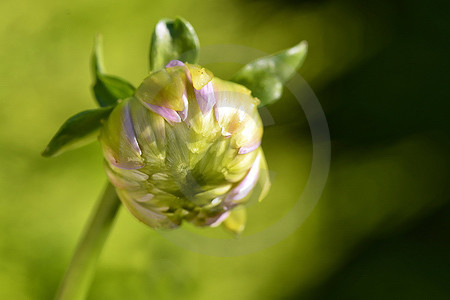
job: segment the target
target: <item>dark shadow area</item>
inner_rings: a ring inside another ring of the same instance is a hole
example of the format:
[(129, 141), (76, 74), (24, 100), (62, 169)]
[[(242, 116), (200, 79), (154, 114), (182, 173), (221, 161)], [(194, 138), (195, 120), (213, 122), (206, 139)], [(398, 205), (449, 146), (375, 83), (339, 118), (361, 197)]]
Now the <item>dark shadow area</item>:
[[(353, 68), (317, 92), (328, 119), (333, 146), (333, 158), (339, 157), (351, 151), (362, 156), (368, 151), (385, 147), (409, 137), (422, 136), (439, 145), (448, 152), (448, 130), (450, 67), (450, 44), (447, 40), (450, 35), (450, 20), (446, 15), (450, 7), (448, 2), (440, 1), (412, 1), (342, 1), (359, 9), (363, 18), (384, 10), (382, 21), (388, 23), (392, 38), (378, 54)], [(447, 198), (445, 206), (435, 208), (425, 217), (415, 221), (412, 227), (403, 225), (382, 237), (369, 235), (354, 248), (350, 259), (329, 278), (310, 292), (298, 291), (285, 299), (450, 299), (450, 203)], [(416, 159), (426, 163), (433, 153)], [(443, 161), (442, 165), (448, 169), (448, 161)], [(421, 175), (414, 169), (415, 176)]]
[[(393, 17), (386, 20), (390, 25), (393, 37), (390, 43), (375, 57), (332, 83), (318, 94), (327, 115), (333, 141), (345, 147), (376, 147), (409, 135), (420, 133), (426, 133), (441, 140), (448, 131), (448, 113), (449, 109), (448, 92), (450, 60), (446, 58), (450, 52), (450, 43), (446, 43), (446, 37), (450, 36), (450, 23), (443, 13), (449, 9), (449, 2), (437, 1), (430, 2), (418, 1), (396, 1), (395, 11), (388, 15)], [(381, 3), (390, 1), (370, 1), (358, 5), (364, 13), (382, 7)]]
[(383, 238), (369, 241), (361, 245), (354, 251), (355, 255), (340, 269), (321, 285), (308, 292), (289, 296), (284, 299), (436, 299), (450, 299), (450, 293), (449, 283), (450, 279), (450, 237), (448, 233), (450, 229), (450, 204), (447, 205), (416, 223), (412, 228), (401, 230)]

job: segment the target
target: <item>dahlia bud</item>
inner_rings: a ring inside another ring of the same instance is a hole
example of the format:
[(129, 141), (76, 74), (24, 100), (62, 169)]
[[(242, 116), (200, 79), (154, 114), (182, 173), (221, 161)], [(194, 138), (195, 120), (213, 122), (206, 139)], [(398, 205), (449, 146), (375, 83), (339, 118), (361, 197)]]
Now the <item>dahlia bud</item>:
[[(235, 207), (246, 203), (252, 193), (259, 199), (263, 198), (270, 184), (265, 159), (260, 145), (263, 131), (262, 123), (257, 110), (259, 100), (253, 97), (248, 89), (241, 85), (214, 77), (210, 71), (200, 66), (173, 60), (164, 69), (151, 73), (137, 89), (133, 97), (121, 101), (114, 109), (101, 129), (100, 140), (106, 162), (106, 172), (124, 205), (141, 221), (154, 228), (173, 228), (178, 226), (185, 220), (199, 226), (216, 226), (226, 220)], [(259, 182), (260, 189), (254, 189)]]

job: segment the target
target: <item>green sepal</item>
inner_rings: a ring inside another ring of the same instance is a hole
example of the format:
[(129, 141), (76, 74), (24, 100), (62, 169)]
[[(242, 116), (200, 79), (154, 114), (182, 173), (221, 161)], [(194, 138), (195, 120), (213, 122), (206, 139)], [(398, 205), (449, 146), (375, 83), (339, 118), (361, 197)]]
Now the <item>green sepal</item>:
[(241, 69), (232, 77), (231, 81), (244, 85), (252, 91), (253, 96), (259, 98), (261, 102), (260, 106), (264, 106), (272, 103), (280, 99), (283, 89), (283, 84), (300, 68), (303, 63), (307, 53), (308, 45), (305, 40), (293, 47), (269, 56), (263, 57), (253, 61), (246, 65)]
[(237, 236), (238, 236), (242, 233), (245, 228), (247, 217), (246, 209), (243, 207), (237, 207), (232, 210), (230, 214), (227, 218), (222, 224), (225, 229), (229, 231), (230, 231)]
[(99, 133), (99, 130), (104, 120), (107, 119), (113, 109), (112, 105), (111, 107), (100, 108), (83, 111), (69, 118), (61, 127), (51, 140), (48, 145), (42, 153), (42, 156), (47, 157), (52, 157), (60, 154), (68, 150), (78, 148), (96, 140)]
[(104, 73), (101, 36), (96, 35), (92, 63), (94, 78), (93, 92), (98, 103), (101, 107), (105, 107), (115, 105), (119, 99), (125, 99), (130, 97), (134, 94), (135, 88), (131, 84), (120, 78), (115, 76), (107, 75)]
[(199, 47), (199, 40), (194, 29), (190, 23), (179, 17), (174, 20), (170, 19), (163, 19), (157, 23), (153, 32), (149, 55), (150, 65), (150, 70), (155, 71), (163, 68), (172, 60), (179, 60), (183, 62), (196, 63), (198, 59)]

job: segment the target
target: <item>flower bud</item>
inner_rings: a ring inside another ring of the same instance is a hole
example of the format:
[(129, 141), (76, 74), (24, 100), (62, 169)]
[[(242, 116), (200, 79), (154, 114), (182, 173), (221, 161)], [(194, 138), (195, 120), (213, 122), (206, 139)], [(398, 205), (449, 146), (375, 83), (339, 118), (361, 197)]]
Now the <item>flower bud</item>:
[[(251, 96), (251, 92), (243, 86), (214, 77), (210, 71), (197, 65), (185, 64), (179, 61), (171, 61), (164, 69), (151, 73), (138, 88), (133, 97), (121, 101), (115, 108), (101, 130), (100, 139), (106, 162), (106, 172), (124, 205), (141, 221), (154, 228), (173, 228), (178, 226), (185, 220), (199, 226), (215, 226), (223, 222), (227, 218), (234, 207), (246, 203), (251, 195), (261, 199), (268, 190), (269, 184), (266, 162), (260, 145), (263, 131), (262, 123), (257, 110), (259, 100)], [(259, 183), (260, 189), (254, 189)]]

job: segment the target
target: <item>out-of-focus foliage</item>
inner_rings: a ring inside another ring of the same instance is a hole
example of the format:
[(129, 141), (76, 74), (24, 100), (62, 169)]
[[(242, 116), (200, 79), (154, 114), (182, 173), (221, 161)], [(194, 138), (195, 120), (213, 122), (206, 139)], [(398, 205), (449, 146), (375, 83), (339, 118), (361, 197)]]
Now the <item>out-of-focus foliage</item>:
[[(195, 27), (203, 46), (227, 43), (252, 47), (271, 53), (291, 47), (300, 40), (308, 40), (309, 52), (300, 73), (314, 88), (328, 118), (332, 141), (332, 160), (329, 180), (322, 198), (312, 214), (296, 232), (283, 242), (259, 252), (232, 258), (213, 257), (191, 252), (169, 242), (122, 210), (100, 259), (98, 272), (90, 293), (89, 299), (260, 299), (301, 298), (352, 299), (449, 298), (448, 243), (448, 188), (445, 181), (449, 176), (447, 130), (449, 68), (449, 45), (443, 41), (450, 33), (445, 1), (298, 1), (138, 1), (116, 2), (108, 0), (55, 2), (51, 1), (7, 0), (0, 3), (0, 168), (0, 259), (0, 299), (47, 299), (52, 298), (86, 220), (105, 182), (100, 150), (97, 144), (47, 160), (40, 157), (40, 151), (65, 119), (74, 113), (94, 107), (90, 87), (92, 78), (89, 69), (93, 38), (97, 32), (103, 33), (108, 71), (138, 84), (148, 74), (148, 45), (154, 25), (160, 18), (182, 16)], [(263, 145), (273, 180), (272, 188), (265, 201), (248, 209), (248, 224), (243, 237), (262, 230), (280, 219), (297, 200), (307, 182), (312, 156), (311, 140), (306, 119), (294, 98), (287, 90), (281, 100), (267, 108), (276, 124), (266, 127)], [(229, 64), (208, 67), (219, 77), (228, 78), (242, 66)], [(203, 235), (230, 238), (225, 231), (213, 229), (199, 232)]]

